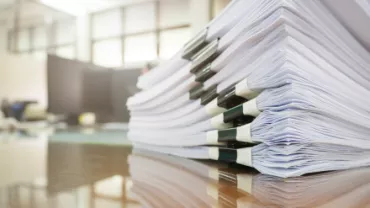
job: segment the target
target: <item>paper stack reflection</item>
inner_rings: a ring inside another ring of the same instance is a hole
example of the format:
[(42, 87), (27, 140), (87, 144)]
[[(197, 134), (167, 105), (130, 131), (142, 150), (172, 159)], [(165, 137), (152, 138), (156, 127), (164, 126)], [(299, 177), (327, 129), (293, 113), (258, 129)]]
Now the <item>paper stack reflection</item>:
[(132, 191), (140, 202), (147, 207), (266, 207), (323, 207), (327, 208), (348, 207), (365, 207), (370, 205), (370, 168), (365, 168), (342, 171), (330, 172), (287, 179), (261, 174), (254, 170), (239, 166), (235, 167), (224, 163), (215, 163), (207, 161), (193, 160), (172, 156), (141, 150), (135, 150), (129, 158), (129, 167), (133, 182)]

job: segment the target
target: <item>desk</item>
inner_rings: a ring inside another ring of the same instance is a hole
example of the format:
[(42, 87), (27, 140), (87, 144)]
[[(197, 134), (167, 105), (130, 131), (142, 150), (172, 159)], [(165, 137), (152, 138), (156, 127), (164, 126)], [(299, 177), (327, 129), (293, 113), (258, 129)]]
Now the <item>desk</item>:
[[(69, 208), (156, 207), (160, 208), (173, 207), (323, 207), (343, 208), (352, 207), (370, 207), (370, 168), (358, 169), (324, 173), (289, 179), (282, 179), (260, 174), (252, 169), (231, 164), (219, 163), (208, 161), (190, 160), (141, 150), (133, 149), (125, 138), (126, 132), (93, 132), (63, 131), (51, 135), (49, 139), (40, 137), (0, 140), (0, 163), (2, 169), (0, 175), (0, 207), (39, 208)], [(122, 142), (118, 142), (117, 138), (121, 138)], [(90, 138), (96, 142), (88, 142)]]

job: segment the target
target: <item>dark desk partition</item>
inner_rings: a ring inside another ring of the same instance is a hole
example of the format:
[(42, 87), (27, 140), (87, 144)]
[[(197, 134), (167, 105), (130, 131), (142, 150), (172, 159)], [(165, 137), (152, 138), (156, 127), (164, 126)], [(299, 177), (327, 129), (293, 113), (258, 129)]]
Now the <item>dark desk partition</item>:
[(113, 113), (112, 92), (111, 94), (112, 88), (112, 82), (113, 70), (109, 69), (104, 70), (90, 70), (84, 72), (83, 80), (82, 84), (83, 84), (82, 92), (83, 102), (83, 112), (93, 112), (96, 114), (98, 123), (102, 123), (111, 122), (113, 118)]
[(112, 87), (112, 102), (114, 113), (113, 121), (118, 122), (129, 122), (129, 111), (127, 110), (126, 103), (128, 98), (140, 90), (136, 86), (137, 80), (140, 74), (140, 70), (113, 70)]
[(107, 122), (129, 122), (129, 111), (127, 110), (126, 103), (128, 98), (140, 90), (136, 86), (137, 79), (140, 74), (140, 70), (90, 70), (85, 72), (84, 71), (83, 92), (83, 107), (85, 112), (94, 112), (97, 114), (98, 122), (104, 123)]
[(47, 68), (48, 98), (48, 108), (49, 112), (57, 114), (78, 114), (91, 111), (100, 110), (111, 113), (112, 111), (110, 94), (111, 88), (111, 70), (88, 63), (66, 59), (52, 55), (48, 55)]
[(81, 112), (82, 104), (82, 86), (81, 84), (83, 76), (83, 71), (87, 70), (87, 64), (73, 60), (66, 59), (51, 55), (48, 55), (47, 64), (47, 76), (48, 98), (48, 111), (52, 113), (59, 114), (78, 114)]
[(57, 114), (79, 114), (83, 112), (94, 112), (97, 116), (98, 122), (102, 123), (111, 122), (127, 122), (129, 119), (129, 114), (126, 106), (126, 102), (128, 98), (138, 91), (135, 85), (140, 74), (140, 70), (128, 70), (118, 69), (114, 70), (96, 66), (95, 65), (74, 60), (70, 60), (51, 55), (49, 55), (47, 65), (48, 94), (49, 112)]

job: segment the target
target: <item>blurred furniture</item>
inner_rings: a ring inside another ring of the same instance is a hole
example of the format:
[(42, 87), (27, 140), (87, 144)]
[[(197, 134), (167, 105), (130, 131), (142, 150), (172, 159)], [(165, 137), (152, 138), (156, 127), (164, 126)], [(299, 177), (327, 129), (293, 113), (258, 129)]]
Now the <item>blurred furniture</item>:
[(35, 121), (46, 120), (48, 115), (47, 114), (45, 107), (42, 106), (38, 104), (34, 103), (26, 106), (24, 112), (24, 120), (27, 121)]
[(49, 55), (47, 67), (48, 99), (48, 112), (59, 115), (67, 116), (68, 124), (77, 124), (79, 114), (86, 113), (94, 113), (96, 116), (97, 123), (124, 122), (129, 122), (129, 113), (126, 107), (127, 98), (139, 91), (136, 85), (137, 80), (141, 73), (139, 69), (126, 70), (120, 69), (109, 69), (78, 61), (66, 59), (51, 55)]
[(33, 104), (37, 104), (37, 101), (16, 101), (14, 102), (10, 102), (5, 105), (3, 104), (1, 107), (2, 114), (3, 114), (5, 118), (10, 118), (10, 117), (14, 118), (18, 121), (23, 121), (25, 118), (25, 111), (29, 105)]

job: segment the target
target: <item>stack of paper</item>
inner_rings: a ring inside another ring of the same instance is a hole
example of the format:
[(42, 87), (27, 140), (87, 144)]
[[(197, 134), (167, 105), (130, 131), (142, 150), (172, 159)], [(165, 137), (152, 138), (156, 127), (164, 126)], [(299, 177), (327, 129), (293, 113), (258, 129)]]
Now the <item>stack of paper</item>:
[[(370, 25), (370, 4), (366, 1), (343, 0), (340, 4), (333, 0), (314, 1), (298, 0), (233, 0), (223, 13), (207, 25), (206, 29), (189, 42), (178, 54), (165, 64), (142, 76), (138, 84), (143, 90), (129, 99), (127, 105), (131, 112), (129, 137), (138, 147), (188, 157), (231, 161), (253, 167), (264, 173), (285, 177), (296, 176), (313, 172), (351, 168), (370, 165), (370, 161), (365, 156), (370, 153), (370, 102)], [(353, 20), (347, 17), (353, 14)]]

